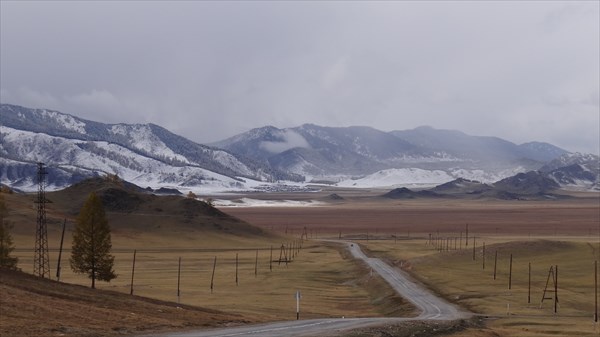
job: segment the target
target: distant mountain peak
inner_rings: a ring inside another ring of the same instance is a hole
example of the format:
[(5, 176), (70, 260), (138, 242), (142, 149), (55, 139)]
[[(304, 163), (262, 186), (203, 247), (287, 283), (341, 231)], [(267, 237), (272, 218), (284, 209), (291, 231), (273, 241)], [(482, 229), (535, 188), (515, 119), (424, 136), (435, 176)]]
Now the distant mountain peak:
[(115, 174), (135, 183), (152, 187), (199, 186), (217, 185), (226, 189), (241, 185), (241, 178), (263, 181), (273, 181), (281, 179), (299, 179), (298, 177), (274, 170), (268, 165), (221, 150), (195, 143), (154, 124), (106, 124), (85, 120), (55, 111), (40, 109), (31, 109), (3, 103), (0, 107), (0, 144), (0, 176), (18, 185), (13, 187), (28, 189), (33, 183), (32, 179), (26, 179), (23, 174), (31, 177), (32, 163), (39, 161), (46, 162), (50, 167), (49, 184), (58, 188), (100, 173)]
[(298, 127), (280, 128), (270, 125), (245, 132), (209, 146), (195, 143), (156, 124), (105, 124), (46, 109), (31, 109), (9, 104), (0, 104), (0, 176), (18, 188), (32, 184), (33, 163), (41, 160), (50, 164), (56, 186), (61, 186), (86, 177), (108, 173), (117, 174), (141, 186), (176, 188), (216, 186), (242, 188), (247, 179), (261, 181), (292, 180), (323, 180), (339, 182), (340, 186), (367, 186), (384, 182), (388, 187), (414, 183), (421, 184), (444, 183), (460, 177), (467, 179), (445, 187), (479, 189), (478, 184), (467, 180), (476, 180), (488, 183), (506, 178), (520, 172), (540, 170), (545, 177), (563, 186), (588, 189), (597, 187), (600, 168), (598, 156), (570, 153), (551, 144), (534, 141), (518, 145), (497, 137), (471, 136), (460, 131), (438, 129), (425, 125), (409, 130), (384, 132), (368, 126), (326, 127), (308, 123)]

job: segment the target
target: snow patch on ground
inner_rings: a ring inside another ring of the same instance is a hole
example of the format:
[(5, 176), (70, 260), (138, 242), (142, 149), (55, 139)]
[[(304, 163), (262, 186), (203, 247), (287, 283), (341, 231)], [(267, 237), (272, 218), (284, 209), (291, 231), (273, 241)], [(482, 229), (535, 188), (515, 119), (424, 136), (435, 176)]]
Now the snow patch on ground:
[(436, 185), (451, 181), (455, 179), (454, 177), (443, 171), (439, 170), (426, 170), (415, 168), (404, 168), (402, 169), (390, 169), (379, 171), (373, 174), (357, 179), (344, 180), (336, 184), (337, 186), (342, 187), (368, 188), (379, 187), (406, 186), (411, 185)]
[(325, 204), (325, 203), (318, 201), (311, 200), (307, 201), (285, 200), (261, 200), (249, 198), (240, 198), (242, 199), (226, 200), (219, 199), (211, 201), (215, 207), (301, 207), (320, 206)]
[(339, 187), (358, 188), (397, 187), (431, 187), (461, 178), (478, 181), (484, 183), (493, 183), (503, 179), (526, 171), (523, 167), (519, 167), (514, 169), (492, 172), (476, 169), (478, 170), (461, 169), (457, 168), (448, 170), (448, 172), (440, 170), (429, 170), (414, 168), (390, 169), (380, 171), (364, 177), (343, 180), (335, 185)]

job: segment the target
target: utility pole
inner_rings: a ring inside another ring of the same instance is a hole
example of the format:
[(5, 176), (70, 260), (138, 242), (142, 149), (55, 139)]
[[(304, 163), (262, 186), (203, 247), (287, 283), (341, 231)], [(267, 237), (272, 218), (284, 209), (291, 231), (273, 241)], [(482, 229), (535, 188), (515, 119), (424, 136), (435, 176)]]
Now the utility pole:
[(214, 257), (213, 269), (211, 278), (211, 282), (210, 286), (211, 294), (213, 293), (214, 285), (214, 278), (216, 266), (217, 258), (217, 256)]
[[(546, 285), (543, 292), (542, 299), (540, 303), (540, 309), (545, 299), (554, 299), (554, 310), (555, 314), (557, 312), (558, 296), (558, 266), (556, 265), (550, 267), (548, 274)], [(554, 283), (554, 290), (548, 290), (549, 283), (551, 279)], [(548, 292), (552, 293), (553, 292), (554, 294), (554, 298), (545, 296)]]
[(177, 293), (178, 305), (180, 302), (180, 284), (181, 266), (181, 257), (179, 257), (178, 268), (177, 288)]
[(44, 163), (39, 162), (37, 163), (38, 171), (37, 169), (38, 190), (37, 199), (35, 202), (37, 205), (37, 223), (35, 243), (34, 254), (34, 269), (33, 271), (34, 275), (44, 278), (50, 278), (50, 272), (48, 246), (46, 214), (45, 204), (47, 201), (45, 195), (45, 177), (47, 173)]
[(238, 272), (238, 268), (239, 262), (238, 257), (238, 253), (236, 253), (236, 267), (235, 278), (236, 286), (239, 285)]
[(486, 253), (485, 246), (485, 242), (483, 242), (482, 259), (482, 269), (485, 270), (485, 251)]
[(598, 262), (599, 261), (595, 260), (594, 267), (594, 277), (595, 283), (594, 287), (595, 291), (595, 307), (594, 322), (598, 323)]
[(496, 280), (497, 270), (497, 260), (498, 254), (497, 249), (495, 252), (494, 267), (493, 279)]
[(512, 272), (513, 256), (511, 252), (510, 257), (509, 274), (509, 282), (508, 289), (510, 290), (512, 287)]
[(557, 313), (558, 295), (558, 267), (556, 264), (555, 269), (555, 280), (554, 289), (555, 287), (554, 294), (554, 311), (555, 315)]
[(130, 295), (133, 295), (134, 289), (133, 291), (134, 275), (135, 271), (136, 255), (136, 251), (134, 248), (133, 260), (132, 269), (131, 280), (130, 291)]
[(257, 277), (257, 273), (258, 259), (258, 248), (256, 251), (255, 267), (255, 278)]
[(531, 303), (531, 262), (529, 262), (528, 267), (528, 304)]
[(57, 271), (56, 273), (57, 281), (60, 282), (61, 262), (62, 253), (63, 247), (64, 238), (66, 223), (66, 219), (64, 219), (62, 230), (60, 245), (59, 252), (58, 260), (57, 265)]

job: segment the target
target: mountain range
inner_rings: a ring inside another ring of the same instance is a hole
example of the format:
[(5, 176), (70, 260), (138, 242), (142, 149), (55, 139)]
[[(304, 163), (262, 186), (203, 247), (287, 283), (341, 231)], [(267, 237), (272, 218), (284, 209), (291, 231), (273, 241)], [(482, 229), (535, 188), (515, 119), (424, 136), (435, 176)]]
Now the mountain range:
[(276, 182), (327, 182), (349, 187), (389, 186), (415, 183), (440, 184), (459, 178), (493, 182), (531, 170), (538, 170), (562, 186), (590, 189), (598, 186), (598, 156), (572, 153), (548, 143), (532, 142), (518, 145), (496, 137), (471, 136), (459, 131), (420, 127), (410, 130), (386, 132), (368, 127), (324, 127), (311, 124), (282, 129), (270, 126), (255, 129), (209, 145), (198, 144), (154, 124), (107, 124), (86, 120), (56, 111), (0, 104), (0, 175), (2, 183), (18, 189), (35, 190), (36, 162), (45, 162), (49, 168), (48, 183), (51, 189), (63, 188), (91, 176), (115, 174), (140, 186), (179, 188), (205, 192), (250, 189)]
[(341, 176), (362, 176), (389, 169), (414, 168), (429, 170), (442, 170), (448, 172), (459, 169), (466, 170), (483, 170), (497, 177), (502, 177), (514, 172), (538, 169), (548, 162), (569, 152), (547, 143), (534, 142), (518, 145), (496, 137), (471, 136), (458, 131), (434, 129), (430, 127), (419, 127), (412, 130), (385, 132), (368, 127), (355, 127), (335, 128), (306, 124), (296, 128), (280, 129), (270, 126), (251, 130), (243, 134), (212, 144), (237, 154), (266, 161), (275, 169), (310, 177), (324, 178), (328, 177), (334, 180)]
[(2, 182), (17, 188), (30, 189), (35, 183), (36, 162), (42, 162), (48, 165), (48, 183), (51, 188), (63, 188), (88, 177), (106, 174), (116, 174), (126, 180), (145, 186), (212, 186), (219, 188), (231, 188), (244, 185), (245, 179), (258, 181), (297, 180), (301, 177), (273, 170), (268, 166), (247, 158), (242, 158), (224, 150), (198, 144), (154, 124), (105, 124), (82, 119), (55, 111), (43, 109), (31, 109), (3, 103), (0, 107), (0, 161)]

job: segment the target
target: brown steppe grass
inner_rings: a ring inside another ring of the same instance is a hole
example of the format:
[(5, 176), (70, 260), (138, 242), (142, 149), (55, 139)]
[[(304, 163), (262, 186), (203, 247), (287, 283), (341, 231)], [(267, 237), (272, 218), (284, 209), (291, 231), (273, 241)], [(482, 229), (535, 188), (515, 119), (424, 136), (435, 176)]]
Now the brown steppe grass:
[[(441, 295), (487, 318), (483, 326), (445, 335), (462, 336), (578, 336), (597, 335), (592, 319), (593, 305), (589, 284), (594, 260), (598, 258), (598, 228), (600, 221), (600, 206), (597, 193), (583, 198), (552, 201), (439, 200), (387, 200), (374, 197), (379, 191), (365, 197), (353, 191), (344, 196), (347, 200), (318, 207), (285, 207), (225, 208), (220, 209), (267, 231), (270, 235), (233, 235), (217, 231), (176, 225), (176, 219), (153, 217), (149, 219), (124, 214), (113, 217), (130, 217), (136, 224), (133, 230), (121, 225), (113, 229), (113, 245), (118, 278), (109, 283), (99, 283), (99, 288), (130, 294), (133, 249), (138, 249), (133, 294), (228, 312), (253, 322), (295, 318), (295, 291), (302, 291), (301, 318), (374, 316), (412, 314), (410, 307), (393, 295), (380, 278), (370, 276), (368, 270), (348, 257), (337, 245), (318, 241), (322, 238), (356, 240), (373, 254), (389, 260), (408, 270), (419, 280)], [(21, 268), (26, 272), (32, 271), (34, 210), (29, 208), (14, 210), (13, 219), (18, 225), (31, 220), (28, 226), (15, 227), (14, 236)], [(468, 222), (470, 236), (475, 235), (478, 247), (486, 240), (486, 270), (482, 270), (480, 248), (474, 262), (470, 250), (439, 252), (426, 242), (430, 234), (446, 237), (462, 235)], [(551, 264), (559, 264), (560, 307), (557, 316), (551, 312), (549, 303), (539, 310), (540, 288)], [(305, 229), (308, 239), (294, 261), (286, 265), (273, 262), (273, 271), (269, 270), (270, 247), (273, 246), (273, 257), (278, 260), (280, 246), (300, 239)], [(49, 232), (52, 274), (54, 278), (63, 211), (52, 211), (50, 204)], [(499, 251), (498, 265), (506, 266), (506, 254), (514, 253), (514, 282), (512, 291), (506, 290), (506, 269), (499, 269), (497, 280), (490, 278), (494, 249)], [(527, 268), (526, 262), (531, 261), (535, 271), (535, 302), (523, 304), (523, 268)], [(85, 276), (72, 274), (68, 266), (69, 250), (63, 252), (61, 281), (88, 286), (90, 282)], [(274, 195), (268, 197), (286, 199), (323, 197), (315, 194)], [(177, 297), (177, 262), (182, 257), (180, 297)], [(213, 294), (209, 290), (214, 256), (217, 260)], [(239, 256), (239, 286), (235, 282), (235, 253)], [(70, 248), (70, 232), (67, 231), (65, 247)], [(254, 275), (257, 249), (258, 253), (258, 275)], [(139, 224), (149, 222), (148, 232)], [(511, 308), (507, 316), (507, 302)]]
[[(306, 209), (231, 209), (231, 213), (245, 220), (267, 227), (277, 223), (282, 225), (271, 227), (279, 232), (302, 231), (305, 225), (308, 232), (321, 238), (356, 239), (371, 255), (383, 258), (410, 272), (414, 277), (440, 295), (472, 311), (481, 317), (481, 325), (443, 336), (600, 336), (600, 328), (594, 321), (594, 261), (600, 260), (600, 200), (595, 193), (592, 197), (557, 201), (479, 201), (447, 200), (425, 201), (421, 200), (350, 203), (331, 208), (325, 207)], [(558, 265), (559, 303), (556, 315), (552, 299), (540, 300), (552, 265)], [(429, 241), (430, 234), (445, 239), (444, 251), (440, 252), (434, 242)], [(513, 267), (510, 291), (508, 287), (508, 269), (510, 254), (513, 254)], [(528, 303), (528, 268), (530, 262), (532, 266), (530, 303)], [(493, 279), (494, 257), (496, 250), (498, 254), (496, 280)], [(465, 247), (466, 223), (469, 224), (469, 244)], [(475, 261), (473, 259), (473, 235), (476, 239)], [(483, 242), (486, 246), (485, 265), (483, 270)]]

